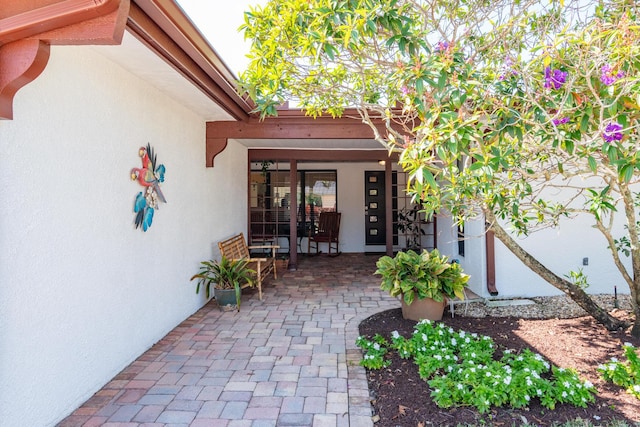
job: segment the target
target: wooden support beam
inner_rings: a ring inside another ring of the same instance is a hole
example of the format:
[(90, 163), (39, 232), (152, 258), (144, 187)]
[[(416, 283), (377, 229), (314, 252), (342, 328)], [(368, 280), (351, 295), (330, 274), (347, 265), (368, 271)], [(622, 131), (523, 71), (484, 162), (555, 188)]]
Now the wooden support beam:
[[(264, 121), (225, 121), (207, 122), (206, 127), (207, 137), (217, 138), (252, 139), (370, 139), (374, 138), (373, 130), (367, 125), (359, 121), (347, 118), (337, 119), (322, 119), (302, 118), (300, 119), (268, 119)], [(385, 136), (386, 131), (381, 124), (378, 130)]]

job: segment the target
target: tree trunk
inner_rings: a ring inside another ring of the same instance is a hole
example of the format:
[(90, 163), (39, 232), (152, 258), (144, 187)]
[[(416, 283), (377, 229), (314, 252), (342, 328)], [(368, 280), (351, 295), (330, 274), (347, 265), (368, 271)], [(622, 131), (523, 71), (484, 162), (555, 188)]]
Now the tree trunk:
[[(497, 222), (492, 212), (485, 212), (486, 217), (490, 224), (496, 236), (513, 254), (535, 273), (550, 284), (563, 292), (600, 323), (605, 326), (608, 330), (612, 331), (627, 328), (629, 324), (612, 316), (606, 311), (596, 304), (584, 290), (569, 281), (558, 276), (548, 269), (535, 258), (521, 247)], [(640, 331), (640, 326), (637, 321), (637, 316), (634, 330)]]

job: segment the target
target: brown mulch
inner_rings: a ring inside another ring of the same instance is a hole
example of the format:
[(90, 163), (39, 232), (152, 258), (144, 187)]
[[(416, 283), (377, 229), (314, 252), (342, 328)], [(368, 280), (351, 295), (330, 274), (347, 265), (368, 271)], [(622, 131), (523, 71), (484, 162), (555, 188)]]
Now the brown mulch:
[[(400, 359), (395, 351), (390, 351), (387, 355), (393, 363), (387, 368), (367, 372), (376, 427), (417, 426), (455, 426), (459, 424), (509, 426), (526, 424), (548, 426), (578, 419), (590, 420), (595, 425), (612, 420), (624, 421), (631, 425), (640, 422), (640, 401), (617, 386), (606, 383), (601, 379), (597, 371), (598, 365), (609, 362), (612, 356), (625, 361), (621, 345), (626, 341), (640, 348), (640, 340), (634, 338), (625, 332), (609, 332), (590, 317), (539, 320), (508, 317), (493, 317), (473, 318), (456, 315), (454, 319), (446, 312), (443, 322), (457, 330), (463, 330), (492, 337), (497, 345), (516, 350), (528, 348), (544, 357), (556, 366), (576, 369), (581, 375), (582, 379), (591, 381), (597, 389), (596, 401), (584, 409), (565, 404), (558, 404), (554, 410), (549, 410), (534, 400), (528, 409), (493, 408), (489, 413), (481, 414), (471, 407), (440, 408), (432, 402), (428, 384), (419, 377), (415, 364), (410, 360)], [(388, 340), (392, 331), (396, 330), (405, 337), (411, 336), (415, 322), (403, 319), (400, 309), (393, 309), (372, 316), (360, 323), (360, 334), (370, 338), (378, 332)], [(621, 310), (618, 316), (626, 316), (626, 312)]]

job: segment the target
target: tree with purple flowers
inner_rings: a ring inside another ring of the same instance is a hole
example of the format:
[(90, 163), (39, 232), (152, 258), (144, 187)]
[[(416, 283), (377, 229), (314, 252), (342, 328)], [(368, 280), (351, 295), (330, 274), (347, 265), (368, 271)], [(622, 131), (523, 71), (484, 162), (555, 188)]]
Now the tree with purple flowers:
[[(524, 250), (513, 236), (527, 235), (543, 228), (561, 227), (565, 219), (586, 216), (601, 233), (621, 277), (629, 286), (636, 318), (632, 333), (640, 337), (640, 192), (640, 14), (636, 2), (629, 0), (497, 0), (489, 2), (482, 0), (273, 0), (246, 13), (245, 36), (253, 40), (250, 66), (240, 79), (262, 115), (276, 114), (276, 107), (286, 101), (295, 101), (310, 115), (342, 115), (347, 107), (356, 107), (360, 120), (371, 125), (374, 137), (388, 149), (400, 152), (400, 162), (411, 178), (409, 191), (428, 213), (447, 212), (460, 224), (479, 219), (528, 267), (571, 298), (610, 330), (626, 325), (596, 304), (584, 290), (585, 280), (565, 279), (578, 276), (565, 271), (553, 272)], [(387, 123), (386, 133), (379, 132), (374, 123), (377, 119)], [(615, 226), (622, 221), (626, 225), (622, 233)]]

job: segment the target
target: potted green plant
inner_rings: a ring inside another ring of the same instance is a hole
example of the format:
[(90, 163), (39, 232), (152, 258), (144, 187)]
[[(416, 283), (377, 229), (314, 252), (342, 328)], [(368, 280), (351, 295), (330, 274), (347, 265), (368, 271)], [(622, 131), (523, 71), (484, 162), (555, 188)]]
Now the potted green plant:
[(210, 298), (211, 292), (211, 288), (213, 285), (215, 298), (221, 308), (232, 305), (234, 301), (237, 309), (239, 312), (241, 300), (241, 286), (245, 284), (253, 285), (256, 272), (250, 268), (248, 261), (244, 259), (232, 260), (223, 256), (220, 261), (210, 260), (201, 262), (200, 271), (190, 278), (193, 280), (198, 279), (196, 293), (199, 293), (201, 285), (205, 287), (206, 299)]
[(378, 260), (376, 274), (382, 277), (380, 288), (394, 297), (401, 297), (403, 317), (407, 319), (418, 320), (422, 319), (441, 320), (447, 299), (459, 298), (464, 300), (464, 290), (470, 277), (463, 272), (461, 266), (456, 263), (449, 263), (447, 256), (441, 255), (436, 248), (430, 252), (425, 250), (420, 253), (410, 250), (403, 252), (398, 252), (395, 257), (383, 256)]

